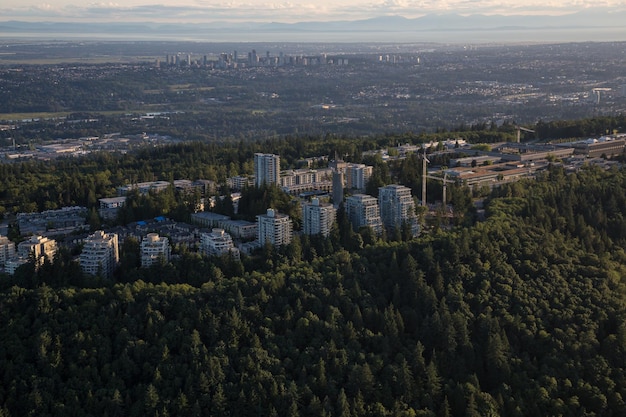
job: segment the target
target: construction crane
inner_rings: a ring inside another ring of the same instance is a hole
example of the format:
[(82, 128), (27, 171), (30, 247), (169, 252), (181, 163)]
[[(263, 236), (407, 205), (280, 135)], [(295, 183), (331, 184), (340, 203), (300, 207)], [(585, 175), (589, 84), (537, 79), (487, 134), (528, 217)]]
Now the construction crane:
[(450, 183), (455, 183), (455, 181), (453, 180), (448, 180), (447, 177), (448, 173), (446, 172), (445, 171), (443, 177), (431, 175), (427, 175), (426, 178), (441, 181), (443, 186), (442, 197), (442, 205), (445, 209), (447, 201), (446, 194), (447, 196), (447, 184)]
[(426, 156), (426, 149), (427, 148), (423, 147), (422, 160), (423, 160), (422, 165), (422, 200), (421, 205), (426, 208), (426, 191), (427, 171), (427, 163), (431, 163), (430, 162)]
[(520, 126), (515, 126), (516, 130), (516, 133), (517, 143), (520, 143), (521, 131), (535, 133), (535, 131), (530, 129), (525, 128)]

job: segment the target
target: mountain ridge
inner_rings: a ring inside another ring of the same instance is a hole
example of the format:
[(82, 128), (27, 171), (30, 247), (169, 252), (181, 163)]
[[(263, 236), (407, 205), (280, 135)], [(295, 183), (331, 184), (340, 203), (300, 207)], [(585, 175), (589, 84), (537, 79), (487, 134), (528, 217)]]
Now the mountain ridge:
[(162, 36), (199, 37), (230, 36), (234, 38), (252, 34), (261, 36), (322, 34), (326, 37), (336, 37), (340, 40), (347, 37), (361, 38), (365, 41), (377, 41), (375, 33), (402, 34), (422, 36), (426, 33), (451, 33), (463, 31), (481, 33), (492, 31), (509, 31), (530, 32), (540, 30), (548, 32), (567, 31), (586, 31), (590, 40), (594, 40), (594, 35), (601, 32), (610, 32), (611, 40), (626, 39), (626, 30), (622, 22), (626, 19), (626, 12), (600, 13), (591, 11), (558, 16), (500, 15), (485, 15), (481, 14), (463, 15), (454, 13), (440, 14), (428, 14), (414, 19), (396, 15), (384, 16), (358, 20), (324, 21), (306, 21), (293, 23), (248, 21), (244, 22), (172, 23), (149, 22), (50, 22), (0, 21), (0, 31), (4, 36), (41, 35), (81, 35), (88, 37), (128, 35), (141, 38)]

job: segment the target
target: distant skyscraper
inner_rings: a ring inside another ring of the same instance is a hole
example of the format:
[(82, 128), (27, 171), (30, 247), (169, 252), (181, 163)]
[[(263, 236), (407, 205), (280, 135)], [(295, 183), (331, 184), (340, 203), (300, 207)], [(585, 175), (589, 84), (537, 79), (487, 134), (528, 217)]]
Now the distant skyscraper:
[(401, 185), (394, 184), (379, 188), (379, 194), (378, 201), (380, 209), (380, 216), (385, 227), (389, 232), (400, 228), (404, 224), (409, 226), (413, 236), (417, 236), (419, 229), (415, 208), (415, 202), (412, 196), (411, 189)]
[(355, 231), (362, 227), (371, 227), (377, 235), (382, 232), (382, 223), (377, 199), (369, 195), (361, 194), (357, 194), (348, 197), (345, 202), (345, 208), (346, 214)]
[(254, 158), (255, 180), (255, 184), (258, 188), (263, 184), (276, 184), (279, 182), (280, 162), (280, 158), (278, 155), (270, 154), (255, 153)]
[(276, 213), (274, 209), (268, 209), (266, 215), (257, 215), (257, 220), (258, 228), (257, 237), (260, 244), (263, 245), (268, 242), (275, 246), (280, 246), (291, 242), (293, 228), (291, 220), (288, 215)]
[(315, 235), (320, 234), (324, 236), (328, 236), (336, 217), (336, 209), (330, 204), (321, 204), (318, 198), (313, 198), (311, 202), (303, 206), (303, 230), (306, 235)]

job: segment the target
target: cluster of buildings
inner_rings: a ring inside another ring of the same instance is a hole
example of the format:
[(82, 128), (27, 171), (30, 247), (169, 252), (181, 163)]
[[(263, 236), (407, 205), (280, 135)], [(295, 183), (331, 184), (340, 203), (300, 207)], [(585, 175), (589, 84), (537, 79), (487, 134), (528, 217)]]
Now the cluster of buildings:
[(38, 213), (17, 213), (17, 223), (21, 235), (30, 235), (45, 234), (48, 236), (64, 234), (87, 229), (86, 220), (88, 209), (85, 207), (73, 206), (75, 207), (65, 207), (55, 210), (49, 210)]
[(157, 61), (157, 67), (168, 66), (178, 67), (185, 66), (189, 67), (194, 66), (221, 69), (231, 69), (251, 67), (303, 66), (326, 65), (349, 65), (349, 58), (341, 57), (329, 57), (325, 54), (309, 56), (299, 55), (295, 56), (291, 56), (281, 52), (277, 55), (272, 55), (269, 50), (264, 53), (259, 53), (254, 49), (245, 54), (241, 54), (236, 51), (232, 53), (221, 53), (217, 57), (204, 55), (200, 56), (195, 56), (191, 54), (179, 54), (166, 55), (164, 62)]
[(369, 226), (378, 236), (385, 230), (392, 232), (406, 226), (413, 236), (417, 236), (419, 232), (419, 225), (416, 210), (416, 205), (410, 188), (400, 185), (392, 184), (379, 188), (379, 198), (364, 194), (356, 194), (347, 197), (345, 201), (345, 212), (354, 230)]
[[(16, 244), (4, 236), (0, 236), (0, 269), (12, 276), (19, 267), (32, 261), (37, 269), (46, 261), (52, 262), (58, 250), (58, 245), (55, 239), (38, 235), (33, 235), (28, 239)], [(119, 264), (119, 242), (118, 235), (114, 233), (107, 233), (100, 230), (81, 239), (82, 249), (78, 259), (81, 269), (85, 274), (110, 278)], [(171, 257), (171, 249), (167, 237), (161, 237), (157, 234), (152, 233), (145, 236), (141, 243), (141, 267), (148, 267), (161, 260), (168, 262)]]
[[(254, 157), (255, 174), (254, 179), (254, 185), (258, 187), (264, 184), (275, 184), (288, 194), (296, 195), (308, 191), (331, 191), (338, 187), (343, 194), (343, 189), (364, 190), (373, 172), (373, 167), (362, 164), (344, 162), (339, 160), (331, 161), (327, 168), (314, 169), (306, 168), (280, 171), (280, 155), (256, 153)], [(243, 184), (248, 185), (249, 179)], [(342, 199), (334, 199), (338, 202)], [(232, 180), (233, 186), (236, 181)]]
[[(128, 226), (115, 228), (107, 232), (101, 230), (84, 237), (74, 238), (73, 242), (81, 245), (82, 249), (78, 260), (83, 271), (90, 275), (110, 277), (119, 263), (120, 242), (131, 236), (141, 240), (141, 265), (146, 268), (157, 262), (168, 262), (171, 258), (171, 245), (175, 243), (197, 248), (199, 252), (208, 256), (228, 255), (238, 259), (241, 251), (248, 253), (266, 244), (278, 246), (289, 244), (294, 234), (292, 218), (269, 207), (265, 213), (257, 216), (255, 222), (236, 220), (222, 214), (200, 211), (192, 215), (192, 222), (197, 226), (177, 224), (163, 218), (157, 218), (152, 222), (140, 221)], [(333, 160), (328, 168), (281, 171), (279, 155), (257, 153), (254, 157), (255, 174), (252, 180), (252, 185), (276, 184), (289, 194), (297, 194), (315, 190), (327, 198), (319, 198), (315, 192), (302, 202), (302, 234), (328, 236), (336, 219), (337, 208), (344, 200), (343, 189), (363, 190), (372, 173), (372, 167)], [(18, 224), (23, 235), (33, 235), (28, 239), (16, 245), (5, 237), (0, 240), (0, 267), (12, 275), (20, 265), (34, 259), (39, 266), (46, 259), (52, 260), (57, 250), (57, 242), (50, 236), (82, 233), (89, 227), (86, 223), (87, 209), (83, 207), (70, 207), (46, 212), (18, 215)], [(398, 184), (380, 188), (379, 199), (359, 193), (345, 200), (347, 214), (355, 230), (365, 226), (370, 227), (379, 235), (384, 228), (394, 228), (407, 223), (416, 236), (418, 229), (411, 190)], [(99, 199), (99, 215), (105, 219), (113, 219), (126, 203), (126, 194), (135, 190), (141, 193), (160, 192), (173, 184), (165, 180), (125, 185), (118, 188), (118, 196)], [(215, 184), (208, 181), (175, 180), (173, 185), (178, 192), (192, 192), (198, 189), (203, 195), (215, 190)], [(329, 202), (328, 194), (331, 190), (333, 204)]]
[[(0, 162), (4, 163), (14, 161), (19, 161), (27, 159), (34, 159), (44, 161), (53, 160), (60, 157), (81, 156), (97, 151), (127, 152), (132, 149), (141, 146), (174, 143), (178, 140), (169, 137), (153, 134), (122, 135), (118, 133), (108, 133), (98, 137), (83, 137), (76, 139), (59, 139), (48, 141), (44, 144), (32, 145), (21, 144), (13, 142), (12, 146), (0, 147)], [(58, 117), (59, 121), (64, 119), (66, 123), (89, 123), (98, 122), (98, 119), (67, 120), (63, 117)], [(156, 116), (141, 116), (147, 118)]]
[(0, 236), (0, 267), (3, 267), (6, 273), (14, 274), (16, 269), (20, 266), (30, 261), (34, 262), (35, 266), (39, 267), (47, 260), (52, 262), (57, 250), (56, 240), (41, 236), (32, 236), (27, 240), (21, 242), (16, 246), (14, 242), (10, 241), (7, 237)]

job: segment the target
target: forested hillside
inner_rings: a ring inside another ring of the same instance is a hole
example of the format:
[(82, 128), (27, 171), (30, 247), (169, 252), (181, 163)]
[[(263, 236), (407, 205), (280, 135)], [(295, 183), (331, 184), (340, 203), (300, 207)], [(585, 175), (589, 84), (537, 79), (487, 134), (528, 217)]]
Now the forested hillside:
[[(519, 182), (497, 189), (486, 203), (486, 220), (463, 228), (436, 232), (408, 242), (379, 242), (348, 248), (338, 240), (323, 241), (317, 251), (307, 244), (292, 245), (283, 253), (268, 253), (259, 267), (221, 268), (189, 253), (185, 263), (123, 275), (125, 281), (84, 288), (50, 281), (31, 288), (16, 285), (0, 293), (0, 415), (187, 416), (418, 416), (618, 416), (626, 414), (626, 285), (626, 172), (590, 168), (569, 176), (556, 167), (539, 180)], [(38, 274), (54, 273), (54, 264)]]

